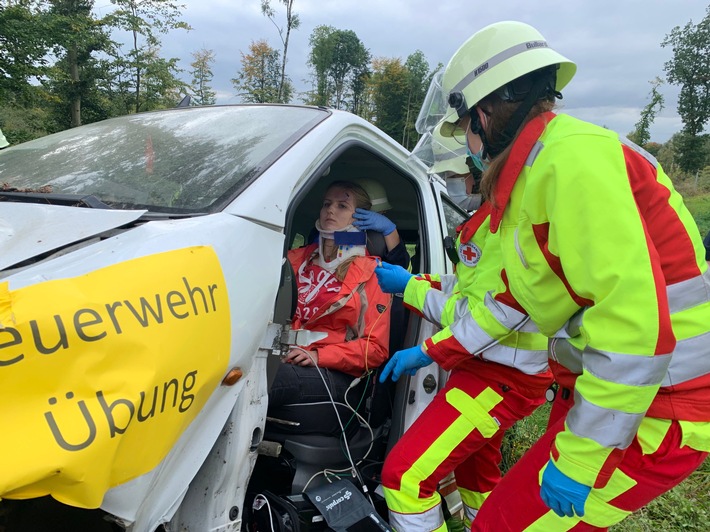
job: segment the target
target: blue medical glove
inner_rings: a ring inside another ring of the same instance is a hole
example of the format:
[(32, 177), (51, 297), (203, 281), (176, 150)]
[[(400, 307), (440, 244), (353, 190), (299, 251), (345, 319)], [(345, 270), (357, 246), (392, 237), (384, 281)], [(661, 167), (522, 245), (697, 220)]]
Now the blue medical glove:
[(377, 277), (379, 285), (382, 291), (386, 293), (403, 293), (409, 281), (414, 276), (401, 266), (390, 264), (381, 260), (375, 269), (375, 273)]
[(396, 225), (385, 216), (376, 212), (360, 208), (356, 208), (354, 215), (355, 220), (352, 224), (360, 230), (371, 230), (382, 233), (385, 236), (389, 235), (396, 229)]
[(386, 381), (391, 372), (392, 381), (397, 381), (402, 374), (406, 373), (413, 375), (421, 368), (432, 364), (433, 360), (423, 352), (421, 346), (415, 346), (410, 348), (398, 351), (390, 358), (380, 375), (379, 380), (382, 384)]
[(592, 487), (582, 484), (568, 477), (557, 468), (552, 460), (549, 461), (542, 477), (540, 495), (544, 503), (560, 517), (573, 517), (575, 514), (580, 517), (584, 515), (584, 506)]

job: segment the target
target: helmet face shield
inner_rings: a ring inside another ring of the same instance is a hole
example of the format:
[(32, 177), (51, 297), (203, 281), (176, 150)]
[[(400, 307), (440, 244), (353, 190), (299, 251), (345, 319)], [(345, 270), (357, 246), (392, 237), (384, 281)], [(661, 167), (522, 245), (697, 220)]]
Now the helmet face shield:
[[(465, 175), (469, 173), (469, 168), (465, 161), (467, 156), (466, 147), (454, 142), (453, 146), (450, 144), (452, 139), (447, 138), (448, 143), (445, 144), (437, 140), (435, 135), (433, 138), (433, 148), (434, 162), (429, 169), (429, 173), (435, 173), (443, 176), (460, 175)], [(441, 139), (446, 137), (438, 137)]]
[(416, 145), (413, 149), (409, 158), (414, 160), (414, 162), (423, 164), (426, 168), (428, 173), (433, 173), (428, 170), (433, 166), (435, 161), (433, 147), (433, 141), (431, 132), (425, 132), (421, 137)]
[(460, 145), (457, 141), (449, 137), (443, 137), (437, 128), (432, 132), (425, 133), (413, 150), (411, 157), (421, 161), (427, 168), (427, 173), (432, 174), (438, 174), (444, 177), (451, 175), (463, 175), (468, 174), (470, 170), (466, 162), (467, 152), (465, 146)]
[(440, 120), (446, 115), (449, 110), (442, 88), (441, 83), (443, 72), (439, 71), (432, 78), (430, 85), (415, 123), (415, 129), (421, 135), (433, 130)]

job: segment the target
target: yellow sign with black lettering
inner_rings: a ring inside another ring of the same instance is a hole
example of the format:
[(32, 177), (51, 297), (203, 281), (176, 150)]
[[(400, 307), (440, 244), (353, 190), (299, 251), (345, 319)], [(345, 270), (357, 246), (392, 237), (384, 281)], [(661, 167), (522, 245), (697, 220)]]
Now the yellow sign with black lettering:
[(98, 508), (107, 490), (152, 470), (167, 454), (176, 440), (200, 411), (225, 374), (230, 354), (230, 319), (227, 292), (219, 260), (212, 248), (200, 246), (161, 253), (112, 265), (78, 277), (43, 282), (11, 291), (7, 281), (0, 284), (0, 458), (0, 498), (30, 498), (50, 494), (58, 500), (79, 507)]

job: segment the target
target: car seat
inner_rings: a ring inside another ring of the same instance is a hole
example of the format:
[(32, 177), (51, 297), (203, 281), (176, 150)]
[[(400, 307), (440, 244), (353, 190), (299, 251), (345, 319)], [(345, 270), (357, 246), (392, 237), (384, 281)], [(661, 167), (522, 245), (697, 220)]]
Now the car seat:
[[(348, 401), (366, 421), (364, 425), (347, 404), (326, 402), (288, 404), (270, 410), (265, 428), (264, 441), (280, 443), (285, 451), (295, 459), (295, 469), (291, 487), (291, 494), (301, 493), (306, 486), (317, 486), (327, 481), (317, 474), (325, 469), (348, 469), (351, 465), (343, 441), (347, 439), (350, 456), (355, 463), (361, 460), (371, 448), (375, 440), (380, 442), (387, 433), (391, 415), (395, 384), (391, 381), (383, 384), (378, 381), (381, 368), (370, 374), (347, 393)], [(407, 317), (401, 297), (394, 296), (390, 313), (391, 324), (389, 348), (390, 355), (403, 347)], [(367, 248), (370, 255), (382, 257), (388, 251), (382, 234), (374, 231), (367, 231)], [(318, 236), (312, 232), (306, 241), (310, 243)], [(345, 429), (344, 436), (341, 431), (338, 415)], [(286, 277), (293, 282), (293, 269)], [(323, 426), (334, 427), (328, 431), (323, 430)], [(291, 263), (285, 261), (284, 267), (289, 268)]]
[[(373, 406), (383, 404), (383, 398), (375, 397), (385, 389), (381, 386), (375, 387), (379, 372), (374, 372), (348, 393), (349, 402), (360, 401), (359, 413), (368, 421), (369, 428), (358, 419), (346, 404), (335, 402), (341, 422), (336, 418), (334, 406), (330, 401), (285, 405), (270, 412), (265, 429), (264, 440), (281, 444), (283, 448), (295, 461), (290, 494), (302, 493), (306, 487), (321, 485), (326, 482), (325, 476), (318, 474), (325, 469), (334, 470), (348, 470), (351, 466), (350, 459), (356, 463), (364, 458), (373, 444), (384, 432), (384, 422), (388, 416), (383, 416), (380, 411), (376, 417), (371, 415)], [(327, 433), (321, 430), (324, 425), (335, 427)], [(345, 436), (340, 431), (340, 422), (345, 427)], [(299, 423), (298, 427), (288, 424), (290, 421)]]

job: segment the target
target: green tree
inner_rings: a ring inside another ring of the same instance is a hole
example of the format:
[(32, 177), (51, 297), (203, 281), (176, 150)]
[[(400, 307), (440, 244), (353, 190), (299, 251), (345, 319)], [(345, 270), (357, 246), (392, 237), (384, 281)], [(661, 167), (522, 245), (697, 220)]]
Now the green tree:
[(368, 63), (358, 66), (353, 70), (351, 84), (351, 98), (348, 104), (349, 110), (353, 113), (362, 116), (362, 109), (367, 106), (367, 91), (369, 80), (371, 76), (371, 71)]
[(690, 21), (683, 28), (676, 26), (665, 38), (660, 46), (672, 48), (673, 56), (664, 66), (668, 82), (681, 87), (678, 102), (678, 112), (684, 122), (683, 137), (676, 145), (679, 149), (678, 163), (685, 172), (697, 172), (702, 168), (704, 156), (696, 151), (704, 143), (700, 137), (710, 117), (710, 6), (708, 6), (705, 18), (696, 26)]
[(656, 115), (664, 108), (664, 96), (658, 91), (658, 87), (664, 83), (658, 76), (654, 81), (650, 82), (652, 86), (649, 103), (642, 109), (639, 121), (635, 124), (634, 129), (629, 136), (631, 140), (640, 146), (646, 147), (650, 140), (650, 127), (655, 119)]
[(237, 77), (232, 79), (232, 83), (242, 100), (249, 103), (286, 102), (290, 101), (293, 90), (290, 80), (286, 77), (282, 90), (281, 99), (279, 99), (280, 73), (280, 52), (270, 47), (264, 39), (251, 43), (248, 54), (241, 53), (242, 68), (238, 73)]
[(102, 90), (107, 74), (103, 61), (91, 58), (87, 61), (82, 61), (78, 79), (76, 77), (76, 69), (72, 75), (72, 69), (68, 57), (61, 57), (47, 71), (47, 77), (41, 81), (41, 85), (46, 91), (47, 97), (43, 105), (47, 112), (48, 120), (47, 124), (48, 132), (59, 131), (85, 123), (93, 122), (114, 116), (113, 107), (106, 94)]
[(261, 0), (261, 8), (262, 12), (276, 27), (283, 45), (283, 55), (281, 67), (281, 76), (277, 96), (277, 102), (289, 103), (290, 99), (283, 99), (284, 87), (287, 82), (286, 75), (286, 70), (287, 56), (290, 34), (291, 30), (299, 29), (300, 23), (299, 15), (293, 12), (293, 5), (295, 0), (277, 0), (286, 7), (286, 21), (285, 30), (277, 24), (275, 20), (276, 12), (273, 8), (270, 0)]
[[(82, 124), (84, 115), (91, 121), (104, 118), (108, 115), (102, 110), (103, 102), (97, 87), (98, 80), (106, 74), (99, 66), (97, 55), (111, 52), (113, 44), (101, 23), (92, 13), (94, 0), (28, 0), (0, 7), (0, 75), (0, 105), (11, 126), (6, 126), (8, 135), (16, 141), (25, 140)], [(26, 113), (27, 121), (12, 118)], [(11, 127), (20, 127), (16, 132)]]
[(676, 155), (677, 151), (675, 144), (678, 139), (679, 133), (676, 133), (666, 142), (660, 146), (660, 147), (654, 155), (666, 173), (674, 182), (676, 181), (675, 176), (678, 170), (678, 165), (676, 161)]
[(90, 93), (95, 89), (96, 77), (101, 75), (102, 71), (96, 67), (97, 63), (96, 54), (113, 52), (114, 45), (105, 30), (101, 21), (96, 19), (93, 14), (94, 0), (49, 0), (50, 7), (46, 17), (51, 22), (49, 26), (52, 37), (54, 55), (59, 58), (50, 71), (52, 92), (57, 97), (61, 112), (58, 120), (63, 123), (62, 113), (68, 118), (69, 127), (75, 127), (82, 124), (82, 101), (90, 99)]
[(363, 82), (369, 74), (368, 65), (370, 61), (370, 54), (363, 44), (354, 32), (350, 30), (338, 30), (330, 26), (317, 26), (311, 35), (310, 40), (311, 51), (309, 57), (308, 64), (313, 70), (315, 81), (315, 92), (310, 102), (317, 105), (330, 106), (339, 109), (344, 108), (348, 97), (354, 97), (353, 101), (357, 102), (361, 96), (365, 86)]
[(681, 169), (688, 175), (696, 176), (708, 163), (709, 158), (708, 141), (708, 135), (695, 135), (691, 134), (684, 129), (676, 135), (674, 145), (676, 158)]
[(214, 105), (216, 102), (216, 95), (210, 85), (213, 78), (212, 65), (214, 62), (215, 56), (213, 50), (201, 49), (192, 53), (193, 61), (191, 64), (192, 70), (192, 78), (191, 91), (193, 95), (193, 100), (196, 105)]
[(41, 106), (31, 107), (23, 107), (4, 103), (0, 105), (0, 126), (9, 143), (13, 145), (44, 136), (54, 131), (54, 129), (49, 127), (52, 123), (52, 118), (45, 107)]
[(32, 81), (44, 79), (49, 65), (47, 55), (51, 47), (47, 20), (40, 2), (9, 2), (0, 8), (0, 127), (10, 144), (17, 144), (46, 134), (52, 130), (49, 126), (51, 120), (46, 110), (46, 104), (49, 98), (44, 87)]
[(408, 91), (404, 109), (404, 125), (400, 141), (402, 145), (411, 150), (415, 145), (418, 140), (419, 136), (415, 128), (415, 121), (422, 106), (428, 89), (432, 79), (437, 71), (444, 67), (440, 64), (431, 72), (428, 63), (423, 53), (418, 49), (405, 60), (405, 67), (407, 71)]
[(160, 57), (157, 50), (147, 50), (143, 70), (143, 93), (141, 107), (142, 111), (149, 111), (174, 107), (181, 99), (181, 93), (187, 92), (187, 85), (179, 79), (178, 75), (182, 70), (177, 66), (178, 58), (167, 59)]
[[(181, 12), (186, 6), (167, 0), (110, 0), (118, 8), (105, 18), (107, 23), (120, 30), (127, 31), (132, 36), (131, 51), (124, 58), (124, 64), (131, 67), (134, 98), (134, 112), (142, 111), (141, 91), (143, 71), (149, 69), (155, 70), (156, 65), (149, 65), (150, 61), (155, 61), (156, 53), (160, 46), (160, 40), (157, 34), (164, 34), (175, 29), (191, 30), (190, 26), (180, 19)], [(169, 66), (174, 59), (169, 59), (161, 66)]]
[(401, 139), (406, 123), (405, 109), (409, 90), (409, 72), (399, 58), (378, 58), (373, 61), (373, 74), (371, 79), (372, 91), (372, 100), (374, 108), (374, 122), (382, 130), (396, 140)]
[(36, 87), (29, 80), (43, 77), (47, 63), (46, 55), (51, 45), (48, 36), (47, 22), (37, 3), (23, 3), (9, 4), (0, 8), (0, 102), (4, 105), (10, 103), (20, 105), (33, 104), (37, 95)]
[(332, 51), (330, 48), (330, 37), (336, 30), (332, 26), (320, 25), (315, 27), (309, 39), (309, 44), (311, 48), (308, 61), (308, 65), (311, 67), (314, 80), (314, 90), (306, 103), (313, 105), (327, 106), (329, 104), (331, 89), (327, 73), (332, 60)]

